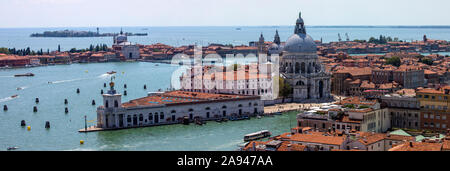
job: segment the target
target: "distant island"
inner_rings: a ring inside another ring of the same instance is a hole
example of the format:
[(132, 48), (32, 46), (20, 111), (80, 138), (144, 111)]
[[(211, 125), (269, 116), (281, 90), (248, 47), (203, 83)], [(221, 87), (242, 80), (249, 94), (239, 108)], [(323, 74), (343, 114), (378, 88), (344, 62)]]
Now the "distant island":
[[(101, 34), (97, 31), (98, 32), (86, 31), (81, 31), (67, 30), (64, 30), (60, 31), (46, 31), (42, 33), (34, 33), (29, 36), (32, 37), (111, 37), (119, 35), (118, 33), (101, 33)], [(125, 32), (127, 33), (123, 33), (127, 36), (146, 36), (149, 34), (147, 33), (131, 33)]]

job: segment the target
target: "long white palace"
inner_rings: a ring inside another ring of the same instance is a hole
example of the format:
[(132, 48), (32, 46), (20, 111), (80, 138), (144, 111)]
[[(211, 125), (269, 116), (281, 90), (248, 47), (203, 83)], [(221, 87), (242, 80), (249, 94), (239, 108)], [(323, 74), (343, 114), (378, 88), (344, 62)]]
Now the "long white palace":
[(220, 118), (247, 116), (252, 116), (263, 112), (263, 105), (260, 100), (260, 96), (220, 94), (180, 91), (173, 91), (157, 93), (152, 93), (145, 97), (137, 99), (124, 103), (121, 102), (121, 94), (118, 94), (114, 88), (114, 82), (110, 81), (110, 89), (107, 93), (103, 94), (103, 105), (97, 108), (97, 124), (96, 129), (116, 129), (149, 126), (172, 124), (180, 123), (186, 118), (191, 122), (196, 119), (207, 120), (216, 120)]

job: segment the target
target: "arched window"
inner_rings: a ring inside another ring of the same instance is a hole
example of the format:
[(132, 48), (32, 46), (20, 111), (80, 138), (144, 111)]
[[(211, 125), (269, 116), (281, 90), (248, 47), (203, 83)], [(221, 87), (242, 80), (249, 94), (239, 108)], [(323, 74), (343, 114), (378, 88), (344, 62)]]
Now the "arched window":
[(302, 62), (301, 65), (301, 73), (305, 73), (306, 71), (306, 67), (304, 62)]
[(172, 110), (171, 113), (176, 113), (176, 110)]
[(297, 61), (295, 64), (295, 73), (300, 73), (300, 68), (301, 70), (300, 65)]
[(151, 113), (149, 113), (148, 118), (148, 120), (151, 120), (149, 121), (153, 120), (153, 114)]
[(242, 107), (244, 105), (240, 104), (239, 103), (238, 107)]
[(106, 108), (110, 107), (109, 106), (109, 104), (108, 100), (106, 100), (105, 105)]
[(298, 86), (302, 86), (305, 85), (303, 81), (299, 80), (301, 81), (297, 81), (296, 85)]
[(210, 110), (210, 107), (206, 107), (205, 110)]
[(118, 105), (118, 101), (116, 99), (114, 102), (114, 107), (116, 107), (117, 109)]
[(190, 112), (194, 111), (191, 107), (188, 111)]
[(227, 108), (227, 106), (223, 105), (225, 106), (222, 106), (223, 109)]

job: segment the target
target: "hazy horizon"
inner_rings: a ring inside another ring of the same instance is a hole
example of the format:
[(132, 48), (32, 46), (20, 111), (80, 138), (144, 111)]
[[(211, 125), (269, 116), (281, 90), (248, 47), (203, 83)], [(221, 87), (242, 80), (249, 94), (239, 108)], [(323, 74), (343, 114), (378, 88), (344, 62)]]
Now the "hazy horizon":
[(115, 0), (0, 0), (0, 15), (5, 16), (0, 24), (0, 28), (26, 28), (69, 27), (134, 27), (209, 26), (293, 26), (298, 17), (298, 13), (302, 11), (302, 16), (307, 26), (450, 26), (449, 13), (447, 7), (450, 6), (450, 0), (430, 0), (425, 2), (421, 0), (397, 0), (393, 1), (387, 0), (370, 1), (358, 0), (285, 0), (281, 1), (267, 0), (168, 0), (163, 1), (151, 0), (129, 0), (125, 1)]
[[(210, 25), (212, 26), (204, 25), (190, 25), (182, 26), (184, 25), (174, 26), (153, 26), (137, 25), (135, 26), (63, 26), (35, 27), (29, 26), (31, 27), (0, 27), (0, 29), (29, 29), (38, 28), (36, 29), (45, 28), (97, 28), (95, 27), (104, 28), (121, 28), (142, 27), (294, 27), (294, 25), (249, 25), (251, 26), (245, 25)], [(331, 27), (352, 28), (352, 27), (356, 28), (360, 27), (361, 28), (368, 28), (372, 27), (381, 28), (385, 27), (388, 28), (397, 28), (395, 27), (402, 28), (438, 28), (436, 29), (443, 28), (450, 28), (450, 25), (309, 25), (304, 27), (308, 27), (312, 28), (323, 27)]]

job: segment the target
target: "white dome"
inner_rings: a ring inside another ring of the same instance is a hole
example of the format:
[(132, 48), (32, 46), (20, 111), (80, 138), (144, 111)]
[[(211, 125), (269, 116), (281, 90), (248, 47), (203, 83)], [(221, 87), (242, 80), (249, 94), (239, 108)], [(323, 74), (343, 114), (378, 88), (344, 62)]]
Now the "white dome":
[(284, 51), (286, 51), (292, 53), (316, 53), (317, 51), (317, 46), (314, 41), (312, 37), (306, 34), (294, 34), (288, 38), (284, 47)]

